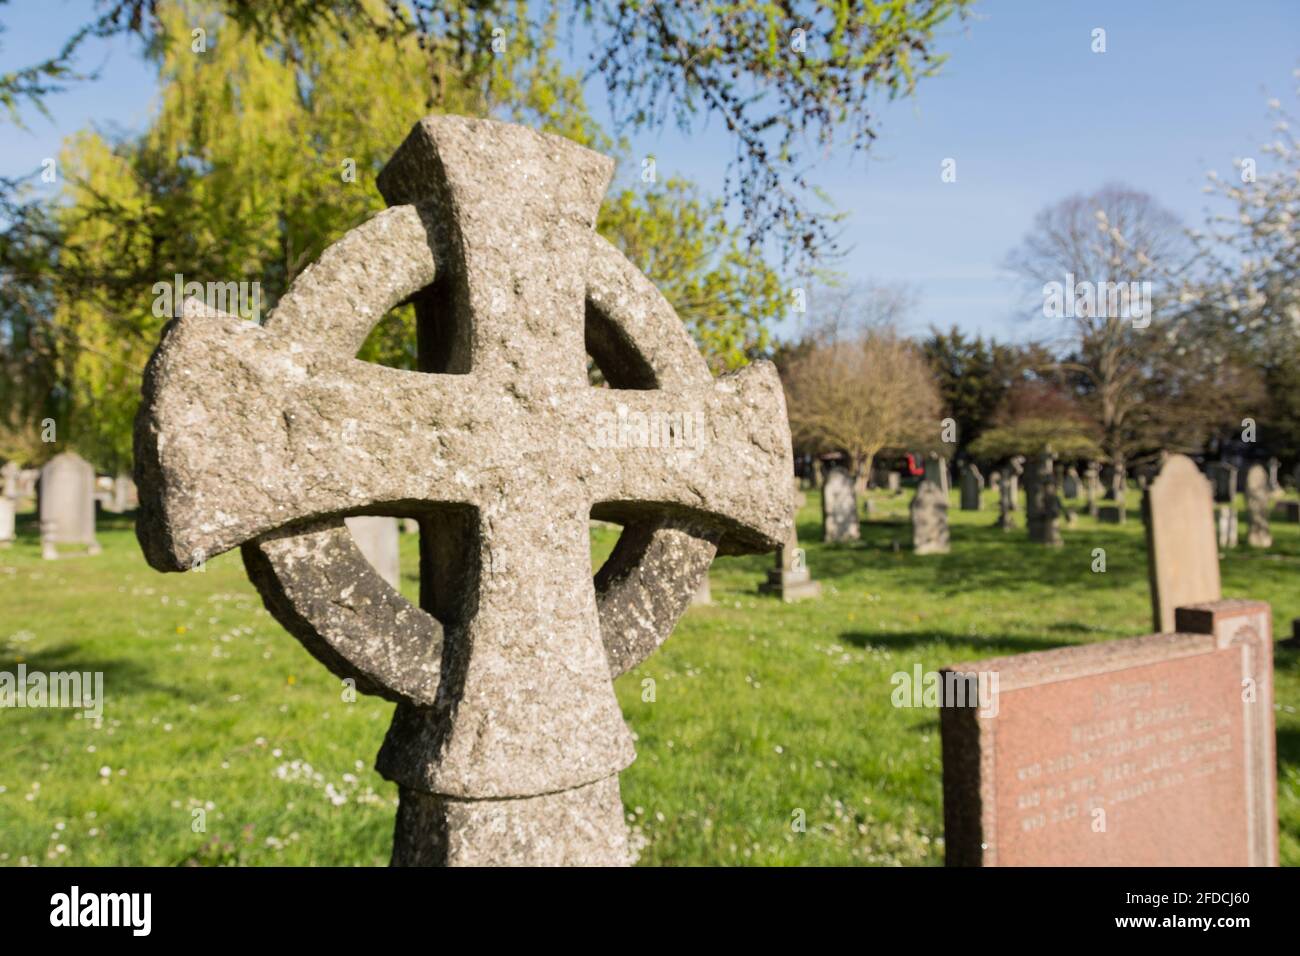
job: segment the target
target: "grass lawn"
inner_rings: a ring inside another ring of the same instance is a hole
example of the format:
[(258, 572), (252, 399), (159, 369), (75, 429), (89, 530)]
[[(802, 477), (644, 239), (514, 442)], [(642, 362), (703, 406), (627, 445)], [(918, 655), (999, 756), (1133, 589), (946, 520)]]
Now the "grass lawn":
[[(858, 545), (822, 546), (818, 498), (812, 493), (798, 523), (810, 568), (825, 589), (821, 601), (784, 606), (755, 592), (772, 558), (719, 559), (712, 571), (713, 606), (690, 609), (666, 646), (616, 685), (625, 716), (638, 738), (639, 759), (622, 775), (623, 797), (644, 864), (942, 864), (940, 734), (935, 710), (891, 707), (891, 675), (919, 664), (928, 671), (956, 661), (1142, 634), (1150, 628), (1143, 531), (1132, 492), (1127, 526), (1100, 526), (1083, 516), (1059, 551), (1028, 544), (1023, 528), (1009, 534), (991, 528), (994, 513), (950, 510), (954, 551), (946, 556), (913, 557), (906, 509), (909, 495), (879, 498)], [(0, 554), (0, 670), (103, 671), (106, 703), (99, 721), (68, 710), (0, 709), (0, 864), (260, 864), (379, 865), (386, 863), (397, 793), (371, 769), (392, 705), (368, 697), (345, 703), (340, 685), (265, 613), (236, 553), (213, 560), (204, 572), (160, 576), (145, 565), (127, 519), (101, 523), (102, 556), (43, 562), (31, 514), (20, 516), (20, 542)], [(1267, 552), (1248, 551), (1244, 546), (1222, 560), (1225, 596), (1268, 599), (1279, 631), (1300, 613), (1300, 525), (1274, 523), (1275, 546)], [(1300, 652), (1277, 650), (1276, 689), (1282, 863), (1300, 865)], [(404, 592), (415, 597), (416, 539), (403, 536)], [(594, 559), (607, 555), (616, 533), (593, 530)], [(1092, 572), (1094, 548), (1106, 549), (1106, 573)], [(790, 821), (802, 810), (807, 832), (794, 832)], [(643, 701), (646, 678), (654, 680), (654, 701)]]

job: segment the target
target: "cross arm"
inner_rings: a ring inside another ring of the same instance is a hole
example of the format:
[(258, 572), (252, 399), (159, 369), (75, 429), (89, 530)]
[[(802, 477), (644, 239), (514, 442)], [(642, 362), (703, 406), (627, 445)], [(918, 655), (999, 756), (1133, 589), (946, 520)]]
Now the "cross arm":
[(771, 551), (783, 542), (793, 520), (789, 492), (793, 465), (783, 391), (774, 366), (761, 361), (706, 385), (675, 390), (590, 390), (583, 425), (594, 464), (590, 478), (594, 517), (629, 522), (657, 513), (671, 515), (719, 533), (719, 554)]
[(468, 376), (437, 376), (396, 370), (309, 348), (248, 322), (220, 314), (205, 313), (191, 301), (184, 316), (169, 325), (146, 373), (135, 435), (137, 472), (141, 501), (137, 532), (149, 564), (160, 570), (181, 570), (280, 527), (321, 517), (375, 512), (399, 514), (424, 501), (463, 502), (467, 495), (457, 481), (457, 464), (474, 460), (482, 453), (472, 417), (480, 405), (467, 394)]

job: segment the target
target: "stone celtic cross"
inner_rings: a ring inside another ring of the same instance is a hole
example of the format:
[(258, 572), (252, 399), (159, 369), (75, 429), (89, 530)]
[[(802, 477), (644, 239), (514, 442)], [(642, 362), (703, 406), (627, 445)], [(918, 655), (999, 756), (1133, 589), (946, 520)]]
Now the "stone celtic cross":
[[(269, 610), (333, 673), (398, 705), (376, 766), (399, 787), (394, 864), (613, 864), (629, 857), (617, 776), (635, 757), (610, 681), (642, 661), (667, 638), (716, 554), (773, 550), (790, 530), (791, 447), (782, 389), (772, 366), (762, 362), (715, 381), (669, 303), (593, 227), (613, 161), (561, 138), (494, 121), (440, 115), (419, 122), (378, 178), (389, 208), (346, 234), (297, 278), (261, 327), (187, 302), (183, 316), (169, 325), (146, 373), (136, 436), (140, 542), (152, 567), (175, 571), (238, 546)], [(364, 513), (414, 517), (420, 523), (421, 576), (418, 608), (383, 581), (354, 546), (343, 518)], [(371, 329), (391, 308), (409, 300), (416, 308), (420, 372), (396, 370), (354, 358)], [(624, 525), (614, 553), (593, 577), (588, 532), (591, 517)], [(588, 355), (611, 387), (589, 385)], [(660, 431), (623, 427), (628, 422), (671, 423)], [(686, 417), (696, 424), (690, 442), (680, 442)]]

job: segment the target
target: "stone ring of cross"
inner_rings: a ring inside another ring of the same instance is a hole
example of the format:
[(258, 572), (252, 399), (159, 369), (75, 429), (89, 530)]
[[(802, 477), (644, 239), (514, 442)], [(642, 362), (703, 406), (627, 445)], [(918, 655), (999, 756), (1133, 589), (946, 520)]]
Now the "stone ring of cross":
[[(593, 230), (613, 161), (561, 138), (494, 121), (440, 115), (421, 120), (378, 177), (388, 209), (348, 232), (299, 275), (261, 326), (190, 302), (166, 330), (146, 373), (135, 438), (142, 548), (155, 569), (181, 570), (238, 546), (269, 611), (334, 674), (398, 705), (376, 766), (400, 791), (393, 859), (397, 864), (621, 863), (628, 854), (617, 776), (636, 756), (611, 683), (665, 641), (716, 554), (772, 550), (790, 530), (791, 448), (781, 385), (770, 363), (757, 363), (715, 381), (678, 316), (650, 282)], [(410, 516), (420, 522), (419, 606), (390, 587), (362, 556), (344, 525), (345, 516)], [(371, 330), (393, 306), (414, 303), (419, 371), (398, 370), (355, 358)], [(594, 517), (624, 526), (613, 553), (593, 577), (588, 524)], [(590, 383), (589, 356), (609, 386)]]

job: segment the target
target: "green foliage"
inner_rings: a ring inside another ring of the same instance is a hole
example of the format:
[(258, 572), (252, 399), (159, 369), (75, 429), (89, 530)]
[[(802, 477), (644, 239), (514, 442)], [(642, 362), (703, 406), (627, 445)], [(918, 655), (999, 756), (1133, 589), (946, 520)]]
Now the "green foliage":
[[(0, 74), (0, 110), (12, 122), (22, 128), (22, 103), (36, 108), (45, 118), (50, 116), (45, 101), (51, 95), (63, 91), (70, 83), (91, 79), (93, 75), (82, 74), (73, 69), (72, 62), (79, 47), (92, 31), (89, 27), (83, 27), (72, 34), (55, 55), (20, 69)], [(8, 5), (9, 0), (0, 0), (0, 6)], [(6, 29), (0, 23), (0, 35)]]
[[(278, 41), (264, 32), (268, 24), (223, 16), (219, 5), (177, 2), (159, 5), (156, 50), (161, 89), (159, 111), (144, 135), (114, 143), (89, 130), (67, 140), (59, 160), (64, 190), (57, 206), (29, 206), (0, 240), (0, 287), (11, 291), (0, 311), (0, 335), (20, 346), (2, 352), (13, 379), (0, 389), (15, 420), (0, 430), (0, 446), (31, 446), (24, 436), (34, 418), (55, 408), (61, 440), (107, 471), (128, 467), (140, 375), (168, 316), (155, 314), (155, 286), (181, 274), (186, 281), (259, 283), (262, 309), (271, 308), (297, 274), (350, 228), (384, 207), (374, 177), (431, 102), (430, 74), (438, 77), (437, 110), (518, 120), (605, 151), (611, 144), (586, 111), (578, 78), (564, 72), (553, 57), (559, 20), (554, 16), (523, 39), (515, 38), (481, 72), (453, 49), (421, 50), (414, 34), (382, 39), (365, 28), (347, 36), (326, 24)], [(720, 203), (704, 200), (683, 180), (646, 193), (629, 189), (610, 199), (600, 228), (659, 284), (718, 371), (738, 366), (767, 350), (767, 323), (780, 313), (781, 292), (775, 275), (727, 223)], [(358, 357), (401, 368), (415, 367), (414, 310), (402, 306), (379, 322)], [(197, 27), (206, 31), (201, 53), (192, 46)]]
[(1031, 457), (1051, 452), (1056, 458), (1068, 460), (1103, 459), (1103, 453), (1097, 442), (1087, 435), (1086, 427), (1079, 422), (1066, 419), (1049, 419), (1031, 418), (988, 429), (969, 445), (968, 452), (975, 458), (985, 461), (997, 461), (1017, 455)]
[(992, 424), (995, 414), (1013, 383), (1020, 375), (1025, 364), (1016, 348), (977, 336), (971, 340), (954, 325), (947, 333), (932, 328), (930, 336), (920, 344), (924, 354), (933, 369), (946, 415), (957, 421), (958, 448), (963, 448), (979, 436)]
[(935, 73), (945, 59), (935, 51), (934, 33), (955, 14), (963, 13), (969, 0), (867, 0), (858, 3), (772, 0), (743, 3), (703, 0), (663, 3), (652, 0), (606, 0), (582, 5), (588, 22), (597, 26), (595, 64), (605, 81), (615, 113), (630, 127), (655, 126), (670, 116), (681, 129), (693, 129), (702, 117), (720, 116), (737, 143), (737, 159), (728, 172), (727, 195), (744, 208), (755, 242), (774, 234), (786, 255), (810, 259), (833, 243), (830, 220), (812, 208), (801, 147), (826, 148), (838, 138), (854, 150), (866, 149), (876, 137), (875, 100), (910, 94), (919, 78)]
[(597, 229), (651, 278), (685, 323), (716, 372), (733, 369), (767, 353), (769, 346), (768, 327), (784, 310), (783, 293), (776, 275), (753, 248), (743, 241), (742, 231), (727, 225), (721, 202), (705, 202), (685, 180), (671, 179), (660, 188), (650, 190), (626, 189), (611, 197), (601, 209)]
[[(562, 109), (562, 99), (580, 88), (577, 77), (563, 77), (551, 56), (563, 10), (566, 33), (586, 26), (592, 74), (603, 78), (621, 127), (656, 127), (672, 119), (685, 129), (711, 118), (719, 119), (737, 143), (725, 193), (745, 211), (749, 237), (756, 245), (774, 232), (785, 255), (813, 258), (832, 245), (834, 218), (813, 206), (826, 201), (806, 179), (799, 147), (810, 142), (823, 149), (840, 136), (856, 151), (868, 147), (876, 136), (875, 99), (911, 94), (919, 77), (934, 74), (945, 58), (935, 51), (935, 33), (955, 14), (963, 14), (971, 0), (869, 0), (853, 4), (810, 0), (737, 4), (708, 0), (661, 3), (650, 0), (584, 0), (570, 8), (561, 2), (531, 3), (522, 0), (264, 0), (214, 0), (210, 8), (260, 42), (286, 50), (289, 57), (331, 35), (347, 46), (368, 41), (417, 49), (426, 57), (427, 109), (448, 109), (466, 93), (479, 97), (486, 111), (528, 109), (543, 117), (552, 110), (571, 121), (579, 115)], [(154, 49), (169, 43), (171, 3), (166, 0), (102, 0), (98, 16), (75, 31), (62, 51), (51, 59), (0, 78), (0, 102), (15, 118), (20, 100), (38, 107), (69, 78), (73, 56), (84, 37), (133, 33)], [(6, 184), (0, 182), (0, 206), (5, 203)]]

